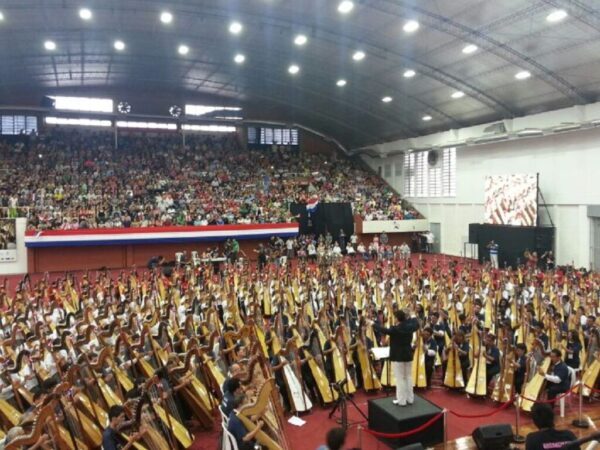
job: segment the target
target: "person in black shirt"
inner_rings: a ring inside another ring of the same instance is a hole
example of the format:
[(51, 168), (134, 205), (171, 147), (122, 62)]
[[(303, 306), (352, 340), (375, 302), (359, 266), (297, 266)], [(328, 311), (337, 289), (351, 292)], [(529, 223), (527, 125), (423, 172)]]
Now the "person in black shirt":
[(490, 333), (485, 336), (485, 348), (486, 370), (486, 381), (488, 386), (493, 377), (496, 376), (500, 371), (500, 353), (498, 349), (495, 344), (496, 337)]
[(249, 433), (244, 425), (237, 415), (237, 410), (243, 403), (245, 399), (244, 395), (238, 395), (234, 401), (234, 407), (229, 416), (227, 430), (232, 434), (236, 441), (238, 450), (253, 450), (255, 446), (254, 438), (262, 428), (264, 424), (263, 420), (259, 420), (256, 427), (251, 431)]
[[(541, 450), (562, 448), (563, 445), (577, 440), (573, 432), (566, 430), (556, 430), (554, 427), (554, 413), (551, 407), (545, 404), (534, 404), (531, 412), (534, 423), (539, 430), (528, 434), (526, 438), (525, 446), (525, 450)], [(580, 446), (575, 446), (573, 450), (580, 450)]]
[(146, 431), (142, 426), (138, 432), (132, 436), (129, 442), (124, 446), (121, 445), (121, 441), (118, 435), (121, 428), (124, 428), (125, 411), (123, 406), (119, 405), (113, 405), (109, 410), (109, 426), (103, 431), (102, 438), (102, 450), (127, 450), (133, 446), (136, 441), (140, 440)]
[(580, 358), (580, 353), (582, 348), (578, 332), (574, 330), (568, 331), (568, 339), (565, 358), (565, 363), (570, 367), (576, 370), (580, 368), (581, 363)]
[(525, 374), (527, 365), (526, 362), (527, 360), (525, 355), (527, 351), (526, 344), (520, 343), (515, 346), (516, 359), (513, 363), (514, 373), (514, 381), (515, 393), (521, 393), (522, 389), (525, 379)]
[(550, 353), (550, 357), (552, 364), (551, 373), (546, 373), (541, 367), (538, 369), (538, 373), (543, 376), (549, 382), (546, 387), (548, 400), (552, 401), (560, 394), (567, 392), (570, 387), (570, 379), (568, 367), (562, 360), (562, 352), (558, 349), (553, 349)]
[(427, 387), (431, 387), (431, 381), (435, 363), (436, 356), (438, 348), (436, 340), (432, 338), (432, 329), (426, 326), (422, 331), (423, 350), (425, 354), (425, 369), (426, 373)]

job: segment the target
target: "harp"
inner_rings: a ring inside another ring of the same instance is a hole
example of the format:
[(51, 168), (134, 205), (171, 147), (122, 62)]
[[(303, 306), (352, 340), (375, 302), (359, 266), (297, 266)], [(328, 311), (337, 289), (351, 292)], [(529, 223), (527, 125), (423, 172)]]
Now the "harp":
[(452, 346), (448, 348), (446, 353), (447, 357), (447, 361), (446, 370), (444, 378), (444, 385), (453, 388), (463, 388), (465, 384), (464, 383), (463, 375), (458, 350), (453, 341)]
[[(485, 396), (487, 393), (486, 363), (485, 354), (485, 347), (483, 346), (480, 337), (479, 342), (479, 347), (478, 354), (474, 354), (473, 359), (474, 357), (473, 365), (467, 386), (465, 390), (468, 394), (479, 396)], [(474, 327), (473, 334), (477, 334), (478, 332), (475, 326)]]
[[(526, 385), (524, 388), (523, 396), (532, 399), (537, 400), (545, 384), (545, 377), (536, 372), (535, 373), (532, 378)], [(525, 411), (530, 412), (532, 407), (534, 403), (531, 401), (524, 398), (521, 403), (521, 408)], [(548, 371), (551, 363), (549, 356), (542, 362), (541, 368), (546, 372)]]
[(274, 378), (268, 378), (260, 388), (256, 399), (251, 403), (244, 406), (239, 409), (237, 415), (249, 432), (257, 428), (257, 424), (251, 419), (255, 417), (264, 417), (267, 427), (260, 430), (256, 435), (256, 440), (263, 446), (270, 450), (285, 450), (289, 449), (285, 432), (283, 428), (274, 428), (267, 418), (267, 414), (270, 404), (270, 399), (275, 388), (275, 383)]
[(20, 436), (16, 438), (6, 445), (5, 450), (19, 450), (26, 446), (33, 446), (47, 430), (49, 422), (53, 420), (54, 416), (54, 409), (55, 405), (54, 402), (49, 402), (46, 406), (42, 407), (36, 417), (31, 431), (29, 434)]

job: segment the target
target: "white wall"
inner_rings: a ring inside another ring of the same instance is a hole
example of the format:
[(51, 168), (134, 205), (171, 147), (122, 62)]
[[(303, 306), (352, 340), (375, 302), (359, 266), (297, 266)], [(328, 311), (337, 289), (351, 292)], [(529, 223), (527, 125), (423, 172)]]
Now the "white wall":
[(17, 262), (6, 262), (0, 263), (0, 275), (24, 274), (27, 273), (27, 251), (25, 246), (24, 237), (26, 229), (26, 219), (22, 218), (16, 219), (17, 257)]
[[(590, 266), (590, 220), (587, 216), (587, 205), (600, 205), (600, 130), (592, 129), (552, 136), (548, 136), (469, 147), (457, 147), (457, 195), (453, 198), (408, 198), (430, 222), (440, 222), (442, 229), (442, 253), (460, 255), (463, 249), (463, 243), (467, 240), (469, 223), (481, 223), (483, 219), (484, 179), (485, 175), (520, 173), (539, 173), (540, 187), (557, 231), (556, 242), (558, 264), (574, 262), (578, 266)], [(383, 177), (402, 194), (403, 188), (403, 177), (395, 172), (397, 162), (402, 161), (403, 155), (386, 158), (364, 158), (367, 163), (376, 170), (380, 165), (384, 174), (384, 165), (391, 164), (392, 172), (390, 177)], [(548, 224), (546, 212), (540, 207), (542, 223)], [(398, 143), (386, 143), (384, 147), (397, 148)]]

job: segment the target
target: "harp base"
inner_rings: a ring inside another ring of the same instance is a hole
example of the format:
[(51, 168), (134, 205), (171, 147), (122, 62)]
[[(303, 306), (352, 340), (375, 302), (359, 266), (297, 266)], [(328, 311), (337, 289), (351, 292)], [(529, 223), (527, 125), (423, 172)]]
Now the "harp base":
[(576, 419), (572, 421), (572, 425), (575, 427), (584, 429), (589, 428), (589, 422), (582, 419)]

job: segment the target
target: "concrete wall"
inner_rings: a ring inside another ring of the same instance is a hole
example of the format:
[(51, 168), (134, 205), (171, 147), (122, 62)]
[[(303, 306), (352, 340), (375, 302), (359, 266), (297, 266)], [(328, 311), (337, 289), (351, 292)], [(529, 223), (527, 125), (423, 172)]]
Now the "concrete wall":
[[(468, 223), (482, 223), (484, 215), (484, 179), (486, 175), (521, 173), (539, 173), (540, 188), (548, 206), (550, 215), (557, 229), (556, 246), (558, 264), (573, 263), (579, 266), (590, 266), (590, 220), (587, 214), (588, 206), (600, 205), (600, 130), (592, 129), (569, 133), (469, 147), (457, 147), (457, 177), (456, 196), (451, 198), (407, 198), (431, 222), (441, 222), (441, 252), (459, 256), (468, 235)], [(403, 192), (403, 178), (400, 168), (403, 155), (383, 158), (362, 157), (376, 171), (380, 165), (384, 175), (386, 165), (391, 165), (391, 175), (384, 178), (401, 193)], [(399, 146), (398, 141), (381, 145), (383, 151), (389, 151)], [(541, 224), (549, 224), (548, 215), (544, 209), (540, 209)]]

